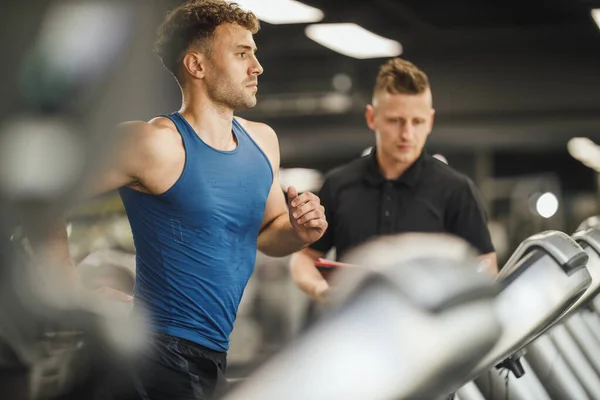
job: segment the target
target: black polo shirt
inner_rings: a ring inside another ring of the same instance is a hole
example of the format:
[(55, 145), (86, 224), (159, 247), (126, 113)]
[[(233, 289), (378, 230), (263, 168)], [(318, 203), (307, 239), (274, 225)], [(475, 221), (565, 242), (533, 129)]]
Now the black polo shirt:
[(320, 240), (312, 244), (310, 247), (323, 253), (335, 246), (338, 260), (350, 249), (376, 236), (408, 232), (446, 232), (464, 238), (483, 254), (489, 253), (494, 251), (487, 225), (487, 217), (478, 192), (472, 181), (466, 176), (424, 152), (410, 168), (397, 180), (387, 180), (381, 175), (374, 150), (370, 155), (362, 157), (332, 171), (326, 177), (320, 193), (321, 202), (324, 207), (329, 226), (326, 232)]

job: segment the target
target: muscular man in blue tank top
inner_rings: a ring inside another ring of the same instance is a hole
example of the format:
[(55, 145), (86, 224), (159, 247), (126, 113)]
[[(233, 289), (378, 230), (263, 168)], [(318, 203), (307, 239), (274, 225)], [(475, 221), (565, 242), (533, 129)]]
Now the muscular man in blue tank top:
[(294, 188), (289, 189), (287, 206), (278, 181), (280, 157), (277, 136), (269, 126), (234, 117), (234, 109), (254, 107), (259, 78), (263, 70), (256, 57), (256, 46), (252, 36), (259, 30), (259, 23), (254, 15), (222, 0), (197, 0), (180, 6), (169, 14), (160, 29), (156, 49), (165, 67), (173, 74), (181, 88), (183, 99), (180, 111), (144, 122), (122, 123), (123, 141), (114, 163), (95, 189), (97, 193), (119, 188), (132, 229), (136, 248), (137, 274), (134, 296), (134, 309), (145, 309), (149, 314), (154, 339), (138, 370), (138, 390), (143, 399), (201, 399), (218, 397), (224, 386), (225, 356), (239, 303), (254, 266), (257, 248), (270, 256), (285, 256), (319, 240), (328, 226), (318, 197), (310, 193), (298, 194)]

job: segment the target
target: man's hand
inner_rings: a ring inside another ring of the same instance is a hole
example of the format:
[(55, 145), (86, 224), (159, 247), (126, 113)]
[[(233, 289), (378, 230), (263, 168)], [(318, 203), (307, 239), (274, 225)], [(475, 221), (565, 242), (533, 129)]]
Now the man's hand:
[(288, 200), (289, 216), (292, 227), (300, 239), (306, 244), (310, 244), (321, 238), (327, 229), (328, 224), (325, 218), (324, 208), (320, 203), (320, 199), (312, 193), (306, 192), (299, 195), (297, 191), (293, 186), (288, 187)]
[(497, 277), (498, 273), (497, 258), (496, 253), (489, 253), (479, 256), (478, 259), (479, 259), (478, 272), (484, 272), (489, 273), (493, 277)]

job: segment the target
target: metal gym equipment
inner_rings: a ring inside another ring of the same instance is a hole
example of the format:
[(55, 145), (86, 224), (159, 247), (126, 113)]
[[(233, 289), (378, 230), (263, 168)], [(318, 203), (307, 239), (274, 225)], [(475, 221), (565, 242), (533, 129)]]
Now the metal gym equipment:
[(592, 300), (597, 297), (600, 287), (600, 231), (593, 227), (576, 231), (573, 237), (585, 250), (589, 257), (587, 268), (592, 278), (592, 283), (587, 290), (573, 306), (566, 317), (544, 337), (533, 343), (528, 349), (527, 358), (550, 395), (554, 398), (585, 399), (600, 398), (600, 378), (598, 374), (600, 370), (600, 343), (593, 330), (585, 321), (599, 318), (596, 313), (590, 310)]
[(462, 240), (443, 235), (406, 234), (381, 238), (359, 247), (343, 261), (360, 267), (343, 269), (337, 277), (332, 308), (304, 334), (226, 396), (226, 400), (333, 399), (387, 399), (434, 398), (448, 391), (455, 381), (468, 373), (493, 346), (502, 330), (493, 309), (497, 288), (491, 277), (476, 272), (476, 260)]
[[(510, 390), (513, 398), (549, 398), (533, 374), (521, 379), (513, 379), (523, 376), (525, 371), (519, 351), (525, 347), (558, 321), (563, 314), (569, 309), (591, 284), (591, 278), (585, 266), (588, 260), (588, 255), (571, 237), (559, 231), (548, 231), (530, 237), (521, 243), (499, 274), (498, 281), (503, 285), (503, 289), (496, 299), (496, 310), (502, 322), (504, 332), (501, 338), (491, 352), (486, 355), (461, 385), (474, 378), (485, 398), (496, 396), (498, 390)], [(494, 367), (509, 369), (512, 373), (503, 378), (496, 370), (488, 371)], [(490, 384), (490, 381), (502, 381), (509, 379), (508, 385)]]

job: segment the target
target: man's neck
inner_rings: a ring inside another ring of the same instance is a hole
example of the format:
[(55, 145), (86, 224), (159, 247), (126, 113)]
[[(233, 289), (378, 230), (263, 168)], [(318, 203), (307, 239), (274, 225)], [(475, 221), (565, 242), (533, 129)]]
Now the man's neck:
[(407, 163), (403, 163), (392, 160), (385, 158), (379, 151), (376, 154), (377, 163), (382, 174), (386, 180), (397, 180), (413, 165), (416, 160)]
[(235, 146), (234, 138), (232, 134), (232, 130), (233, 110), (223, 105), (216, 104), (205, 95), (197, 92), (183, 90), (183, 97), (182, 106), (179, 112), (186, 120), (195, 131), (200, 138), (208, 144), (221, 150), (228, 150)]

